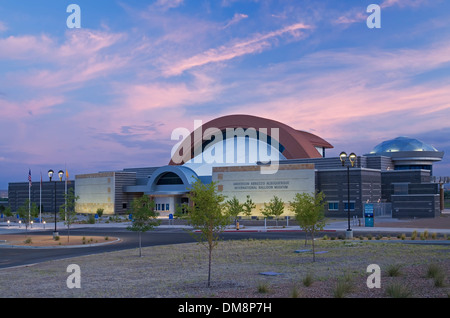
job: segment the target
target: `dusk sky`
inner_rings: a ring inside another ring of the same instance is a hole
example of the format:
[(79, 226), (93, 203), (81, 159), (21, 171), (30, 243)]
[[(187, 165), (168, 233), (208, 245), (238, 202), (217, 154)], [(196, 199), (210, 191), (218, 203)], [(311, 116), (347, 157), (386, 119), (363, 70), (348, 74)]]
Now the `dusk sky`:
[[(33, 181), (39, 181), (41, 171), (46, 181), (48, 170), (68, 169), (71, 180), (77, 174), (136, 167), (161, 166), (169, 162), (172, 148), (178, 141), (171, 140), (172, 131), (181, 126), (193, 131), (194, 120), (208, 121), (222, 115), (247, 114), (269, 118), (318, 135), (334, 145), (326, 156), (337, 156), (342, 150), (364, 155), (382, 141), (400, 136), (417, 138), (446, 153), (442, 162), (434, 165), (434, 175), (450, 176), (450, 0), (372, 0), (368, 1), (176, 0), (133, 1), (97, 0), (0, 0), (0, 189), (8, 189), (8, 182), (26, 182), (31, 168)], [(81, 7), (81, 28), (68, 29), (66, 7), (73, 3)], [(378, 4), (381, 9), (381, 28), (367, 28), (368, 4)]]

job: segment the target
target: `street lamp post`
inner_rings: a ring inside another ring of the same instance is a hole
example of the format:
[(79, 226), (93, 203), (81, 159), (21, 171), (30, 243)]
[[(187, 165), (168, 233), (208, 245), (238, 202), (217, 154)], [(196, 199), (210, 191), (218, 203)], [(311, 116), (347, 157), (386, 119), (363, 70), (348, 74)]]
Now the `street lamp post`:
[[(348, 224), (348, 228), (346, 232), (346, 238), (349, 239), (353, 238), (353, 233), (350, 224), (350, 175), (349, 170), (350, 166), (348, 164), (347, 166), (347, 192), (348, 196), (347, 205)], [(357, 158), (356, 154), (352, 152), (348, 157), (348, 158), (353, 168)], [(342, 163), (342, 166), (345, 166), (345, 162), (347, 158), (347, 153), (343, 152), (341, 152), (340, 156), (339, 156)]]
[[(57, 214), (56, 187), (56, 181), (54, 181), (54, 210), (55, 208), (54, 217), (54, 223), (55, 223), (53, 235), (54, 239), (57, 235), (58, 237), (57, 226)], [(52, 179), (54, 172), (51, 168), (48, 172), (48, 174), (50, 182), (52, 182)], [(61, 182), (63, 177), (64, 173), (61, 169), (58, 173), (58, 175)]]

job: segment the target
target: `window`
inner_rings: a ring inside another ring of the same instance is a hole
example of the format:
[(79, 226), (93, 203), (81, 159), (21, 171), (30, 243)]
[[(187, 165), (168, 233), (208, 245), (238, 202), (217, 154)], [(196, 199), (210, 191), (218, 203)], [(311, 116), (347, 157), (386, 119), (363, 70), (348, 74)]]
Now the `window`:
[(157, 182), (157, 185), (176, 185), (183, 184), (183, 182), (181, 178), (176, 174), (172, 172), (167, 172), (160, 177)]
[(166, 209), (168, 212), (169, 208), (169, 204), (166, 204)]
[(123, 203), (122, 206), (123, 209), (127, 209), (127, 203)]
[[(350, 211), (354, 211), (355, 209), (355, 202), (350, 201)], [(348, 202), (344, 202), (344, 210), (347, 211), (348, 211)]]
[(339, 203), (337, 202), (328, 202), (328, 210), (331, 211), (338, 211), (339, 209)]

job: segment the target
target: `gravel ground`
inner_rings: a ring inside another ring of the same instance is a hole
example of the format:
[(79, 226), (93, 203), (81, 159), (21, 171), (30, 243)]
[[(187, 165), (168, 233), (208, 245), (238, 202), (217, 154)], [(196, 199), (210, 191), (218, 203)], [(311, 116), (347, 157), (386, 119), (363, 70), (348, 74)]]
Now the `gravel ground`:
[[(449, 246), (406, 244), (376, 241), (316, 241), (316, 251), (327, 252), (317, 255), (314, 263), (310, 252), (296, 253), (298, 249), (305, 249), (303, 240), (245, 240), (220, 242), (213, 255), (211, 287), (207, 287), (207, 249), (201, 244), (184, 244), (143, 248), (143, 257), (139, 257), (137, 249), (128, 250), (47, 262), (32, 266), (0, 270), (0, 298), (47, 297), (114, 298), (118, 297), (137, 298), (143, 297), (186, 298), (206, 297), (235, 298), (269, 298), (274, 297), (331, 298), (336, 297), (337, 286), (345, 280), (350, 288), (340, 296), (353, 298), (390, 297), (387, 293), (389, 286), (400, 286), (408, 291), (410, 297), (425, 298), (448, 298), (450, 294), (450, 250)], [(81, 269), (81, 289), (69, 289), (65, 283), (70, 274), (66, 271), (68, 264), (78, 264)], [(381, 269), (381, 288), (369, 289), (365, 283), (369, 275), (366, 271), (368, 264), (378, 264)], [(444, 287), (435, 287), (433, 279), (425, 277), (429, 264), (437, 264), (445, 276)], [(398, 264), (401, 275), (394, 277), (388, 276), (388, 268)], [(302, 281), (311, 274), (312, 284), (306, 288)], [(264, 276), (259, 273), (269, 271), (280, 273), (276, 276)]]

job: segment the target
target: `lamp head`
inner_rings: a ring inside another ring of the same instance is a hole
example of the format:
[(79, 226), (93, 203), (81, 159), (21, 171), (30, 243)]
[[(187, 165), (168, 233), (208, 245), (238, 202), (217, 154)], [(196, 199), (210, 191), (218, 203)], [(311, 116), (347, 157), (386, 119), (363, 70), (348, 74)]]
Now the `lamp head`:
[(356, 161), (357, 157), (355, 153), (352, 152), (349, 156), (349, 159), (351, 163), (351, 164), (353, 168)]
[(342, 163), (342, 166), (344, 166), (345, 161), (347, 157), (347, 154), (345, 152), (341, 152), (339, 156), (340, 159)]
[(58, 173), (58, 175), (61, 182), (62, 180), (62, 176), (63, 178), (64, 173), (61, 169)]
[(48, 172), (48, 175), (51, 182), (52, 178), (52, 177), (54, 173), (54, 171), (50, 169)]

